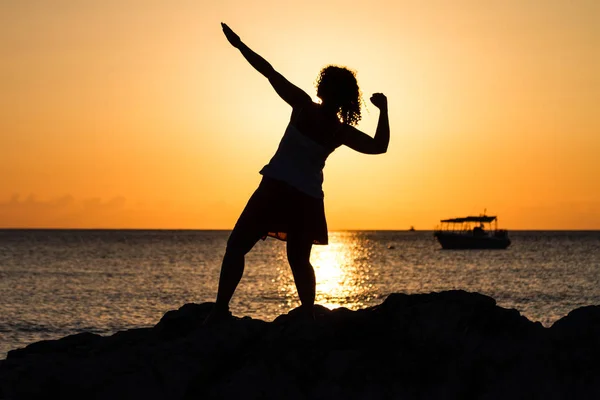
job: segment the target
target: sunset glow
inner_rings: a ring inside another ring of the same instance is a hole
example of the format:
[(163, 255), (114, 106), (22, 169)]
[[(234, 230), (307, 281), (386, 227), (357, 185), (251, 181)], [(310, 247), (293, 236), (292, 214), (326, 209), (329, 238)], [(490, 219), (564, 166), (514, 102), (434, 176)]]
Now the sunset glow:
[[(377, 1), (352, 3), (337, 1), (274, 2), (270, 1), (144, 1), (132, 0), (88, 2), (22, 0), (1, 3), (0, 94), (0, 227), (230, 229), (261, 178), (257, 171), (273, 156), (292, 110), (224, 38), (219, 22), (227, 22), (248, 46), (269, 60), (278, 71), (314, 97), (314, 83), (320, 69), (327, 64), (346, 65), (355, 71), (366, 103), (359, 129), (373, 136), (379, 112), (368, 100), (373, 91), (386, 93), (390, 107), (391, 142), (386, 155), (367, 156), (342, 147), (331, 155), (324, 172), (325, 204), (329, 229), (432, 229), (443, 218), (486, 212), (499, 216), (500, 227), (511, 229), (600, 229), (600, 113), (600, 2), (593, 0), (422, 1)], [(340, 265), (320, 255), (321, 265)], [(336, 272), (330, 267), (320, 272), (323, 277)]]
[[(373, 289), (371, 281), (377, 273), (370, 270), (372, 266), (367, 261), (369, 257), (369, 251), (364, 245), (364, 239), (360, 237), (354, 232), (331, 232), (328, 246), (313, 246), (310, 259), (315, 271), (316, 281), (316, 303), (331, 309), (342, 307), (353, 309), (364, 307), (366, 303), (372, 300), (371, 294)], [(292, 276), (286, 268), (285, 272), (280, 271), (279, 291), (285, 294), (287, 301), (286, 307), (295, 307), (299, 305), (296, 287)]]

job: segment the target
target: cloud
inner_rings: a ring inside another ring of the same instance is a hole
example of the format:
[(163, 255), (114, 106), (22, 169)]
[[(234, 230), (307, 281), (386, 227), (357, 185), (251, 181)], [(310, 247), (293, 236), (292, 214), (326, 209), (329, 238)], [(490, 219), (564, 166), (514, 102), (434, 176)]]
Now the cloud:
[(70, 194), (48, 200), (39, 200), (35, 194), (30, 194), (23, 199), (19, 194), (14, 194), (8, 200), (0, 203), (0, 227), (38, 227), (42, 228), (61, 227), (107, 227), (120, 221), (119, 214), (125, 212), (126, 200), (122, 195), (104, 201), (100, 198), (91, 198), (78, 201)]
[(158, 228), (177, 229), (186, 228), (227, 229), (232, 227), (238, 214), (242, 210), (222, 202), (200, 205), (183, 205), (167, 200), (151, 204), (132, 201), (128, 201), (124, 196), (117, 196), (105, 199), (99, 197), (76, 199), (70, 194), (47, 200), (39, 200), (34, 193), (24, 198), (16, 194), (5, 201), (0, 201), (0, 228), (134, 228), (145, 229)]
[(21, 201), (19, 194), (13, 194), (7, 202), (0, 203), (0, 212), (5, 210), (12, 211), (27, 210), (25, 211), (46, 210), (54, 210), (67, 208), (75, 203), (74, 197), (70, 195), (66, 195), (49, 201), (38, 201), (35, 195), (31, 194)]
[(573, 201), (541, 204), (535, 206), (521, 207), (515, 210), (514, 215), (514, 219), (523, 228), (535, 227), (535, 229), (587, 229), (596, 230), (600, 225), (600, 201), (590, 200)]
[(92, 198), (83, 200), (83, 209), (88, 212), (96, 212), (113, 211), (121, 209), (125, 207), (126, 200), (123, 196), (119, 196), (111, 199), (105, 202), (103, 202), (101, 198)]

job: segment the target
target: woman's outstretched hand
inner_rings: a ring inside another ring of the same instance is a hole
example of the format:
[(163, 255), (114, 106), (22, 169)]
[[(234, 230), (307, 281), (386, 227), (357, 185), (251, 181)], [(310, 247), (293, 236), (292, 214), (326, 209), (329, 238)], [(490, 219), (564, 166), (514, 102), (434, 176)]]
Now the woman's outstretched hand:
[(237, 48), (241, 45), (241, 40), (239, 36), (229, 28), (227, 24), (223, 23), (221, 23), (222, 28), (225, 35), (228, 40), (231, 44), (232, 45)]
[(370, 100), (372, 103), (374, 105), (381, 110), (387, 110), (387, 98), (384, 94), (380, 93), (375, 93), (371, 96)]

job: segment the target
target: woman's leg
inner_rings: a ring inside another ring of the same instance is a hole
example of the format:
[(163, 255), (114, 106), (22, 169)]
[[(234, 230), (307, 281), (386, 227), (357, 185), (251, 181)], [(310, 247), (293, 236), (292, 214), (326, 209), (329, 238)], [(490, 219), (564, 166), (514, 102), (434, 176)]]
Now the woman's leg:
[(228, 312), (228, 305), (242, 277), (245, 263), (245, 256), (264, 234), (253, 226), (247, 226), (237, 223), (228, 240), (226, 249), (221, 268), (217, 295), (215, 308), (221, 311)]
[(291, 268), (298, 293), (302, 306), (307, 312), (312, 319), (313, 317), (313, 308), (315, 299), (316, 287), (316, 282), (314, 270), (309, 260), (312, 247), (312, 239), (302, 234), (297, 234), (289, 233), (287, 240), (287, 256)]
[(256, 209), (257, 196), (256, 191), (249, 201), (245, 209), (242, 213), (228, 239), (226, 250), (222, 262), (215, 306), (204, 322), (206, 324), (217, 322), (229, 316), (229, 303), (243, 275), (245, 260), (245, 255), (249, 252), (259, 239), (267, 233), (262, 231), (259, 219), (255, 213)]

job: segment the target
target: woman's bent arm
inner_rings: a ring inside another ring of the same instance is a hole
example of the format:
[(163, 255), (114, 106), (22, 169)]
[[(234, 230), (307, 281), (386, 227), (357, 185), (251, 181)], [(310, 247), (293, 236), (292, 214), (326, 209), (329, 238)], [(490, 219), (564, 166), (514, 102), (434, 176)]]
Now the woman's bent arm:
[(375, 135), (373, 139), (376, 143), (376, 146), (381, 153), (387, 152), (390, 136), (389, 118), (388, 113), (387, 104), (385, 108), (380, 108), (380, 113), (377, 126)]
[(380, 112), (378, 123), (374, 137), (371, 137), (355, 128), (347, 125), (344, 130), (344, 139), (343, 143), (347, 146), (359, 152), (367, 154), (381, 154), (386, 152), (388, 148), (390, 136), (389, 118), (388, 115), (387, 98), (382, 93), (375, 93), (371, 98), (372, 103), (379, 108)]

